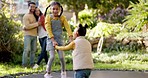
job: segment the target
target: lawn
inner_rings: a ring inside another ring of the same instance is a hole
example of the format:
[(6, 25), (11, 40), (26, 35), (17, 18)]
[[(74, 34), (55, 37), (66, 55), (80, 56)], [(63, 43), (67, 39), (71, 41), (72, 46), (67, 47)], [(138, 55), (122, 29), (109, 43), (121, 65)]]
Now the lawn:
[[(148, 53), (136, 53), (122, 52), (118, 53), (120, 52), (112, 52), (108, 53), (103, 53), (99, 55), (98, 55), (95, 53), (93, 53), (93, 56), (95, 65), (95, 69), (106, 70), (124, 70), (141, 71), (148, 71)], [(46, 66), (45, 68), (45, 64), (40, 66), (38, 69), (26, 68), (22, 68), (21, 65), (15, 65), (11, 63), (0, 63), (0, 76), (13, 75), (20, 75), (17, 73), (21, 73), (21, 75), (29, 73), (38, 73), (45, 72)], [(68, 54), (67, 56), (67, 53), (65, 58), (66, 60), (66, 69), (68, 70), (72, 70), (72, 62), (71, 55)], [(52, 69), (52, 71), (60, 71), (59, 59), (58, 61), (57, 58), (54, 62)]]

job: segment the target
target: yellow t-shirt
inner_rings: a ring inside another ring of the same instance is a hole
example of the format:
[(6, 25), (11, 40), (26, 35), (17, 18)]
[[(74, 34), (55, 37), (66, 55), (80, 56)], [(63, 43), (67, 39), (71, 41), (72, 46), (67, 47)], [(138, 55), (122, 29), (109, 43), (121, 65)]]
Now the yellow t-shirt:
[[(54, 36), (52, 32), (51, 23), (51, 19), (50, 15), (47, 15), (45, 19), (45, 27), (49, 36), (49, 38), (55, 37)], [(62, 22), (62, 26), (64, 26), (68, 34), (68, 36), (72, 36), (72, 32), (70, 27), (65, 16), (62, 15), (60, 18), (61, 22)], [(52, 20), (56, 20), (60, 17), (55, 17), (53, 18), (52, 19)]]

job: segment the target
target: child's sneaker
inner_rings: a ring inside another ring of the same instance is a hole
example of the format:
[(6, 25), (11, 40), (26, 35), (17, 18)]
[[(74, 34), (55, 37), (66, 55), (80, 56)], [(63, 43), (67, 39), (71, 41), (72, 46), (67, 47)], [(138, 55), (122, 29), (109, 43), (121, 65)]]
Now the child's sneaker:
[(47, 73), (44, 75), (44, 78), (52, 78), (54, 76), (50, 76), (52, 75)]
[(33, 69), (37, 69), (39, 66), (40, 65), (36, 64), (33, 66)]
[(61, 78), (66, 78), (66, 72), (61, 72)]

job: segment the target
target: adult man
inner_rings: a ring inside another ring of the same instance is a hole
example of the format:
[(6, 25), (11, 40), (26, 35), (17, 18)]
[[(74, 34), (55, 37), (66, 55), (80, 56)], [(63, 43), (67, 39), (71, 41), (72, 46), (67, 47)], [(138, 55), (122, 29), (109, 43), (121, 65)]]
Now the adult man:
[(36, 20), (33, 14), (33, 13), (35, 10), (36, 5), (35, 4), (34, 2), (29, 2), (28, 6), (28, 10), (29, 12), (24, 15), (23, 20), (24, 28), (23, 26), (24, 32), (24, 50), (22, 60), (22, 66), (24, 67), (28, 66), (27, 65), (28, 54), (30, 54), (30, 66), (33, 66), (34, 64), (34, 59), (36, 50), (37, 42), (37, 28), (41, 23), (40, 22), (36, 22)]

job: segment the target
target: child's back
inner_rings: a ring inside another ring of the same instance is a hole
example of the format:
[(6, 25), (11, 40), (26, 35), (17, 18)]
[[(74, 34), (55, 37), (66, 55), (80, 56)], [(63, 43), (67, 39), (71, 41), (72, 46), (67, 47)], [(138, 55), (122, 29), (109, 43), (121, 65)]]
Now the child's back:
[(74, 70), (85, 69), (91, 69), (95, 66), (93, 66), (93, 61), (91, 53), (92, 51), (91, 45), (89, 41), (84, 38), (84, 36), (81, 36), (77, 37), (74, 41), (75, 45), (75, 49), (74, 49), (72, 54), (73, 58), (73, 68)]

